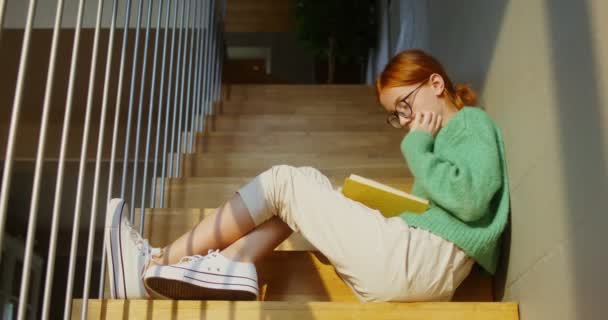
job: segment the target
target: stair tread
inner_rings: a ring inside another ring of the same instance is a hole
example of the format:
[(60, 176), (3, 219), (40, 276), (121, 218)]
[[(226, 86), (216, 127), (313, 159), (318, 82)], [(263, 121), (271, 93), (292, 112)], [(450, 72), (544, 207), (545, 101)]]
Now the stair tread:
[(357, 161), (386, 161), (390, 162), (399, 161), (405, 161), (403, 156), (401, 155), (393, 157), (375, 154), (374, 153), (364, 154), (366, 153), (345, 155), (327, 154), (321, 152), (315, 153), (313, 152), (305, 154), (290, 152), (279, 152), (270, 154), (265, 152), (257, 152), (233, 152), (217, 153), (203, 154), (193, 153), (184, 155), (184, 158), (198, 159), (196, 158), (205, 159), (224, 160), (228, 161), (232, 160), (249, 159), (270, 159), (270, 160), (278, 158), (291, 159), (314, 159), (323, 162), (348, 161), (348, 160)]
[(227, 132), (221, 132), (197, 133), (197, 137), (215, 137), (234, 136), (238, 137), (243, 136), (276, 136), (281, 137), (285, 136), (292, 137), (304, 137), (309, 136), (330, 137), (343, 136), (371, 138), (378, 137), (389, 137), (402, 139), (404, 137), (405, 133), (398, 130), (391, 130), (387, 132), (379, 132), (376, 130), (364, 130), (356, 132), (350, 131), (339, 131), (329, 132), (309, 130), (293, 131), (284, 133), (266, 132), (257, 132), (253, 133), (246, 131), (240, 131)]
[(209, 152), (227, 152), (231, 151), (248, 152), (308, 153), (312, 152), (330, 154), (353, 154), (374, 152), (378, 154), (384, 154), (397, 157), (401, 152), (399, 146), (403, 136), (398, 133), (388, 132), (358, 132), (354, 131), (348, 132), (339, 131), (329, 132), (311, 132), (291, 131), (289, 132), (212, 132), (207, 135), (198, 134), (196, 145), (196, 152), (200, 153)]
[[(518, 319), (518, 304), (511, 302), (417, 302), (413, 303), (393, 302), (376, 302), (372, 303), (354, 302), (305, 302), (249, 301), (185, 301), (163, 300), (90, 300), (88, 304), (88, 319), (118, 319), (122, 318), (173, 319), (258, 319), (274, 318), (281, 319), (287, 318), (295, 320), (302, 319), (378, 319), (382, 318), (417, 319), (486, 320), (513, 320)], [(79, 317), (82, 306), (82, 300), (74, 299), (72, 313), (73, 317)]]

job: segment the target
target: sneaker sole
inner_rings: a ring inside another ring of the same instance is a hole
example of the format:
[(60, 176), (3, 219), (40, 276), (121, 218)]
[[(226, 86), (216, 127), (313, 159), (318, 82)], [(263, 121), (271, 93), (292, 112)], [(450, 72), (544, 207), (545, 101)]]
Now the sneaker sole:
[[(149, 292), (158, 297), (182, 300), (257, 300), (258, 294), (257, 281), (244, 277), (207, 274), (193, 270), (188, 270), (190, 274), (184, 274), (184, 270), (179, 270), (182, 268), (174, 268), (170, 266), (160, 266), (158, 272), (153, 272), (156, 276), (149, 276), (145, 278), (145, 285)], [(255, 286), (245, 283), (234, 283), (234, 278), (243, 278), (245, 282), (256, 283)]]
[[(196, 285), (183, 281), (176, 280), (157, 277), (151, 277), (146, 280), (146, 287), (160, 297), (178, 300), (257, 300), (257, 295), (248, 291), (228, 289), (209, 288)], [(201, 280), (187, 278), (188, 280), (196, 282)]]

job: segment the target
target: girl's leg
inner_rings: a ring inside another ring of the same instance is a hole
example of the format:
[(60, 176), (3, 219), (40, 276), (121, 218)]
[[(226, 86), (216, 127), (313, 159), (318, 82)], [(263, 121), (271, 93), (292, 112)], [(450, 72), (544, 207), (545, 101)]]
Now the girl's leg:
[(338, 274), (362, 301), (389, 300), (403, 290), (405, 278), (409, 228), (401, 218), (397, 217), (387, 219), (379, 212), (345, 197), (342, 193), (335, 190), (328, 178), (319, 171), (311, 167), (297, 167), (281, 165), (272, 167), (238, 190), (256, 225), (261, 225), (271, 219), (278, 217), (294, 231), (299, 232), (331, 262)]
[(141, 280), (146, 271), (155, 265), (176, 264), (185, 256), (204, 255), (208, 253), (209, 249), (226, 249), (220, 253), (236, 265), (246, 266), (250, 273), (255, 277), (255, 269), (252, 263), (269, 253), (292, 233), (291, 229), (277, 217), (269, 219), (256, 227), (240, 196), (236, 194), (233, 198), (220, 207), (215, 213), (203, 220), (194, 228), (163, 249), (149, 247), (146, 240), (141, 238), (128, 222), (128, 207), (122, 199), (113, 199), (109, 204), (106, 219), (107, 236), (104, 240), (108, 248), (107, 259), (110, 282), (111, 298), (142, 298), (148, 295)]
[(280, 244), (292, 234), (293, 232), (289, 226), (277, 217), (273, 217), (262, 224), (246, 235), (242, 237), (223, 250), (221, 254), (226, 257), (235, 261), (255, 263), (259, 261), (265, 256), (269, 254)]
[(290, 235), (292, 231), (289, 226), (277, 217), (268, 220), (256, 228), (249, 212), (238, 193), (233, 198), (217, 209), (215, 213), (205, 218), (195, 227), (161, 250), (161, 253), (153, 258), (154, 264), (176, 264), (183, 256), (199, 255), (207, 253), (211, 249), (224, 249), (221, 253), (226, 257), (235, 261), (248, 262), (254, 262), (270, 252)]

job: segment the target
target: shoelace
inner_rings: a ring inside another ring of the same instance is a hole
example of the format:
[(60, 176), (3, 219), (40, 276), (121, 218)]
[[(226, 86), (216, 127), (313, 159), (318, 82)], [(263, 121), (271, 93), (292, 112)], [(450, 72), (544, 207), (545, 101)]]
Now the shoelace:
[(212, 257), (217, 257), (217, 254), (218, 256), (220, 250), (218, 249), (209, 249), (207, 255), (199, 255), (185, 256), (180, 259), (179, 264), (184, 263), (201, 261)]
[(148, 241), (142, 238), (138, 231), (135, 230), (131, 224), (127, 220), (126, 226), (132, 240), (136, 246), (140, 254), (145, 258), (144, 262), (141, 267), (140, 273), (140, 277), (143, 281), (144, 277), (146, 268), (149, 265), (151, 257), (151, 249)]

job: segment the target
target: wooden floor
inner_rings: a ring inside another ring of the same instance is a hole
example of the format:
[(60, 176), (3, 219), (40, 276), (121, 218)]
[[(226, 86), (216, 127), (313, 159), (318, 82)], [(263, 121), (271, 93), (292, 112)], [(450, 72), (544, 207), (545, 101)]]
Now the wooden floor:
[[(245, 301), (204, 301), (134, 300), (127, 301), (121, 300), (91, 300), (89, 304), (90, 312), (87, 319), (197, 319), (224, 320), (244, 319), (261, 320), (274, 319), (307, 320), (311, 319), (322, 320), (332, 320), (349, 319), (366, 320), (389, 319), (412, 320), (416, 319), (433, 320), (447, 319), (454, 320), (509, 320), (518, 319), (518, 306), (514, 303), (375, 303), (341, 302), (291, 302), (277, 301), (267, 302)], [(79, 319), (81, 307), (81, 301), (77, 299), (74, 303), (74, 314), (73, 319)]]

